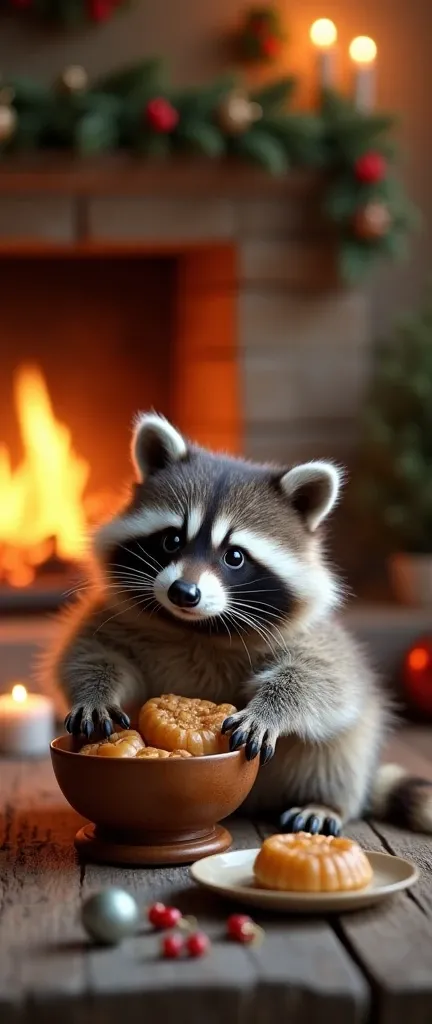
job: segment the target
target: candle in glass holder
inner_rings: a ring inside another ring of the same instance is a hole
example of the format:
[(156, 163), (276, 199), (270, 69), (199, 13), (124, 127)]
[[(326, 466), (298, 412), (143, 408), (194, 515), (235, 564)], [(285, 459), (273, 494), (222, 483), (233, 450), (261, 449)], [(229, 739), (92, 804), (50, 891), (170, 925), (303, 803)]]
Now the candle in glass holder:
[(334, 22), (326, 18), (321, 18), (314, 22), (310, 29), (310, 39), (317, 50), (318, 60), (318, 77), (320, 89), (323, 90), (332, 88), (334, 84), (335, 72), (335, 64), (336, 50), (335, 46), (337, 39), (337, 30)]
[(26, 687), (21, 684), (15, 684), (10, 694), (0, 695), (0, 752), (3, 754), (26, 757), (47, 754), (54, 735), (54, 709), (52, 701), (44, 695), (28, 693)]
[(365, 36), (359, 36), (352, 40), (349, 49), (350, 56), (355, 66), (354, 94), (355, 104), (358, 109), (366, 113), (373, 109), (375, 101), (376, 79), (376, 66), (377, 46), (372, 38)]

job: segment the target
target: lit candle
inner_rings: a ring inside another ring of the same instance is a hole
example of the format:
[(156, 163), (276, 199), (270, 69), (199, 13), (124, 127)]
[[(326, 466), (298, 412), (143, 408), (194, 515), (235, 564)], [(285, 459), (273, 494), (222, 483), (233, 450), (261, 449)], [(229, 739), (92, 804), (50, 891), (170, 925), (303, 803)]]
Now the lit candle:
[(377, 46), (372, 38), (365, 36), (359, 36), (352, 40), (349, 49), (350, 56), (355, 66), (355, 77), (354, 94), (356, 107), (366, 113), (371, 111), (374, 105), (375, 99), (375, 64), (377, 53)]
[(310, 38), (318, 53), (318, 71), (319, 83), (321, 90), (332, 88), (334, 83), (335, 61), (335, 46), (337, 39), (337, 30), (334, 22), (326, 18), (321, 18), (314, 22), (310, 29)]
[(10, 694), (0, 695), (0, 751), (4, 754), (26, 756), (37, 756), (48, 753), (50, 743), (54, 735), (54, 710), (52, 701), (45, 696), (38, 694), (30, 694), (22, 684), (15, 684)]

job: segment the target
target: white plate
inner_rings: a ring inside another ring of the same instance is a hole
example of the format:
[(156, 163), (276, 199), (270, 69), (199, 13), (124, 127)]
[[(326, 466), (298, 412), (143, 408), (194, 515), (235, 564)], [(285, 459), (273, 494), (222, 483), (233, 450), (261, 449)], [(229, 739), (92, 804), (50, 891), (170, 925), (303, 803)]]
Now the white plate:
[(316, 893), (284, 892), (259, 888), (254, 882), (253, 865), (259, 849), (249, 849), (210, 856), (194, 863), (191, 868), (192, 877), (197, 883), (222, 895), (241, 903), (279, 911), (310, 913), (342, 912), (368, 907), (393, 894), (412, 886), (418, 880), (418, 870), (414, 865), (400, 858), (383, 853), (365, 851), (374, 871), (373, 881), (365, 888), (355, 892)]

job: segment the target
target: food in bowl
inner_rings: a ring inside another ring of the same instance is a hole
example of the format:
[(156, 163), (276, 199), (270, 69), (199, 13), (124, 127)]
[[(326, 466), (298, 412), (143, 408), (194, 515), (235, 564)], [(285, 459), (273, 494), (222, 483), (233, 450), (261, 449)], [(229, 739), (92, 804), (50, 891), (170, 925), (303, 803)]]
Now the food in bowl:
[(141, 735), (136, 730), (123, 730), (115, 732), (109, 737), (99, 742), (88, 744), (82, 747), (80, 753), (89, 756), (124, 758), (134, 758), (139, 751), (144, 749), (145, 745)]
[(139, 731), (147, 743), (157, 748), (162, 748), (169, 751), (184, 750), (195, 756), (210, 755), (228, 751), (227, 739), (220, 733), (223, 721), (238, 710), (232, 705), (226, 703), (218, 705), (210, 701), (167, 694), (150, 699), (142, 708), (139, 717)]
[(254, 873), (257, 883), (263, 888), (284, 891), (307, 892), (330, 892), (359, 890), (366, 887), (372, 880), (373, 870), (367, 857), (358, 844), (349, 838), (317, 835), (301, 832), (296, 834), (283, 834), (273, 835), (264, 841), (255, 861)]
[(150, 759), (185, 758), (189, 758), (193, 756), (189, 751), (180, 749), (172, 751), (167, 751), (167, 750), (149, 746), (143, 748), (137, 752), (136, 757), (138, 759), (143, 759), (147, 758)]

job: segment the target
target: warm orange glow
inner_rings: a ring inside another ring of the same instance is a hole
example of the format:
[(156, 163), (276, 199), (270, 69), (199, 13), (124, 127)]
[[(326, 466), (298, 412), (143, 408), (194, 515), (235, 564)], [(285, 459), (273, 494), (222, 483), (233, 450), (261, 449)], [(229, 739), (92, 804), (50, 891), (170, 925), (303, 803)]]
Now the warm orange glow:
[(10, 454), (6, 446), (0, 443), (0, 578), (17, 587), (27, 586), (34, 579), (36, 568), (53, 555), (68, 561), (79, 559), (83, 551), (87, 522), (84, 501), (84, 493), (90, 473), (89, 463), (75, 452), (70, 431), (67, 426), (56, 419), (46, 383), (40, 370), (33, 366), (23, 366), (17, 371), (14, 383), (15, 403), (24, 451), (24, 459), (16, 468), (12, 468)]
[(25, 686), (21, 684), (15, 684), (12, 689), (12, 697), (14, 701), (21, 704), (26, 702), (27, 698), (27, 691)]
[(349, 47), (349, 53), (351, 58), (356, 64), (367, 65), (371, 64), (375, 61), (377, 54), (377, 47), (375, 42), (372, 38), (365, 36), (360, 36), (353, 39)]
[(424, 647), (418, 647), (411, 650), (408, 656), (408, 665), (411, 670), (418, 671), (424, 670), (428, 666), (429, 660), (429, 653)]
[(335, 44), (337, 40), (337, 28), (333, 21), (327, 18), (322, 18), (315, 21), (312, 25), (309, 34), (312, 42), (318, 49), (325, 49), (329, 48)]

